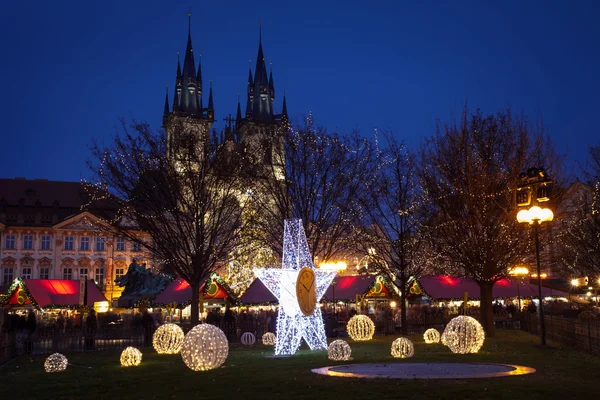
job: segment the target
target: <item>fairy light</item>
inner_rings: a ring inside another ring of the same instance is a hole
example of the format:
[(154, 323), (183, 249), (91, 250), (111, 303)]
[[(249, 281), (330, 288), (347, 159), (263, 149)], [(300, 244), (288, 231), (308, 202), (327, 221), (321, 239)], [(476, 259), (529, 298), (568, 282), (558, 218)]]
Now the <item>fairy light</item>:
[(142, 355), (141, 351), (134, 347), (130, 346), (123, 350), (120, 357), (120, 362), (123, 367), (137, 366), (140, 364), (142, 359)]
[(251, 346), (255, 343), (256, 339), (254, 334), (250, 332), (245, 332), (241, 337), (240, 339), (242, 344), (243, 344), (246, 346)]
[(274, 346), (276, 343), (277, 339), (274, 333), (270, 332), (266, 332), (262, 337), (262, 341), (263, 345), (272, 346)]
[(67, 358), (62, 354), (58, 353), (54, 353), (47, 357), (45, 361), (44, 366), (46, 372), (60, 372), (66, 370), (68, 363)]
[(328, 348), (328, 359), (335, 361), (346, 361), (350, 359), (351, 353), (351, 349), (347, 342), (340, 339), (337, 339), (330, 344)]
[(373, 321), (368, 316), (359, 314), (354, 316), (348, 321), (347, 326), (347, 331), (349, 335), (353, 340), (358, 341), (366, 341), (371, 340), (375, 332), (375, 327)]
[(463, 354), (472, 353), (477, 353), (484, 343), (485, 337), (485, 333), (483, 328), (477, 320), (468, 316), (458, 316), (451, 320), (446, 327), (444, 333), (446, 345), (448, 346), (453, 353)]
[[(279, 307), (277, 321), (277, 340), (275, 344), (275, 355), (292, 355), (296, 353), (302, 340), (305, 340), (311, 350), (327, 350), (327, 340), (321, 310), (319, 302), (338, 271), (323, 271), (314, 267), (301, 220), (293, 219), (285, 221), (284, 234), (282, 268), (259, 268), (254, 271), (257, 276), (279, 301)], [(303, 267), (309, 267), (314, 270), (315, 280), (316, 304), (312, 314), (307, 316), (301, 312), (296, 293), (296, 283), (299, 271)]]
[(222, 330), (215, 326), (210, 324), (201, 324), (196, 326), (186, 334), (181, 349), (181, 355), (184, 362), (189, 368), (195, 371), (205, 371), (214, 369), (220, 367), (225, 361), (228, 355), (229, 349), (229, 345), (227, 338)]
[(157, 329), (153, 336), (153, 348), (160, 354), (176, 354), (180, 352), (182, 344), (184, 340), (184, 332), (177, 324), (164, 324)]
[(425, 343), (429, 344), (433, 344), (441, 342), (440, 341), (440, 332), (433, 328), (430, 328), (425, 331), (423, 336)]
[(406, 338), (402, 337), (394, 340), (391, 347), (391, 353), (394, 358), (411, 358), (414, 354), (414, 347), (412, 342)]

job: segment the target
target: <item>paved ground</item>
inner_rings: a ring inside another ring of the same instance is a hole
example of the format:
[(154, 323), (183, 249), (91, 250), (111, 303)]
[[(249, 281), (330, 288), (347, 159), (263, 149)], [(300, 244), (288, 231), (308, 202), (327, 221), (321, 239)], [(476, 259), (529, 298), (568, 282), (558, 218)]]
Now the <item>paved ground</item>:
[(527, 367), (515, 365), (483, 363), (390, 363), (388, 364), (353, 364), (325, 367), (317, 369), (313, 369), (312, 372), (324, 375), (353, 378), (376, 378), (399, 379), (454, 379), (477, 378), (487, 378), (520, 375), (535, 373), (535, 369)]

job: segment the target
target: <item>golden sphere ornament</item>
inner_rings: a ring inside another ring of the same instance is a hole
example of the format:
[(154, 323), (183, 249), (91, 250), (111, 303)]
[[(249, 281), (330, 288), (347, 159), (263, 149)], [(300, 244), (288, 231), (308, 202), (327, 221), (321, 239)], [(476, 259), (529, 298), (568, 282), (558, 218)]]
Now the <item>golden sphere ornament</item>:
[(351, 349), (349, 345), (344, 341), (339, 339), (332, 342), (328, 347), (328, 359), (335, 361), (346, 361), (350, 359), (351, 353)]
[(358, 341), (366, 341), (372, 339), (375, 332), (375, 326), (372, 320), (368, 316), (364, 315), (355, 315), (348, 321), (347, 326), (347, 331), (349, 335), (353, 340)]
[(128, 347), (121, 353), (120, 360), (121, 365), (125, 367), (136, 366), (140, 364), (142, 359), (142, 355), (141, 351), (134, 347)]
[(262, 337), (262, 341), (263, 345), (274, 346), (276, 343), (276, 338), (275, 334), (271, 332), (266, 332)]
[(63, 355), (59, 353), (54, 353), (47, 357), (45, 361), (44, 366), (46, 372), (60, 372), (66, 370), (68, 363), (67, 358)]
[(183, 330), (178, 325), (169, 323), (160, 326), (155, 332), (153, 336), (153, 348), (160, 354), (175, 354), (179, 353), (185, 336)]
[(477, 353), (484, 343), (485, 337), (485, 333), (483, 328), (477, 320), (468, 316), (459, 316), (454, 318), (448, 323), (442, 336), (443, 341), (450, 349), (454, 353), (460, 354)]
[(249, 332), (245, 332), (241, 337), (241, 343), (245, 345), (246, 346), (251, 346), (255, 343), (256, 339), (253, 333)]
[(423, 336), (425, 343), (429, 344), (433, 344), (441, 342), (440, 341), (440, 332), (433, 328), (430, 328), (425, 331)]
[(195, 371), (206, 371), (220, 367), (225, 361), (228, 355), (229, 347), (227, 338), (223, 331), (214, 325), (206, 324), (201, 324), (196, 326), (186, 334), (181, 350), (181, 355), (184, 362), (189, 368)]
[(393, 357), (398, 358), (411, 358), (414, 354), (414, 347), (412, 342), (406, 338), (402, 337), (396, 339), (392, 344), (391, 349), (391, 353)]

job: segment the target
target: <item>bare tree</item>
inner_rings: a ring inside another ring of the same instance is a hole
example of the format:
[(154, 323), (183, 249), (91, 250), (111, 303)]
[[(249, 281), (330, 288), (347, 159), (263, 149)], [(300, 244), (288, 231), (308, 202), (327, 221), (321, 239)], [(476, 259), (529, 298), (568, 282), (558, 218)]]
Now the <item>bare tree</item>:
[(92, 156), (88, 163), (97, 184), (94, 198), (110, 196), (113, 208), (102, 216), (117, 229), (118, 233), (134, 241), (140, 240), (132, 229), (141, 229), (147, 232), (151, 240), (142, 244), (151, 252), (154, 259), (168, 270), (173, 271), (190, 284), (192, 290), (191, 309), (191, 323), (196, 324), (199, 320), (199, 291), (202, 281), (217, 269), (219, 263), (225, 261), (236, 238), (236, 230), (240, 227), (244, 201), (243, 189), (238, 168), (224, 163), (223, 150), (217, 139), (206, 134), (202, 135), (183, 123), (175, 124), (168, 141), (165, 132), (153, 133), (147, 124), (134, 122), (130, 127), (123, 121), (122, 131), (116, 135), (112, 144), (107, 147), (96, 142), (92, 146)]
[(364, 217), (357, 225), (361, 238), (357, 242), (364, 252), (369, 254), (369, 273), (373, 269), (387, 277), (400, 292), (401, 330), (406, 335), (406, 296), (411, 282), (411, 277), (418, 278), (425, 266), (422, 245), (422, 230), (424, 218), (423, 207), (423, 198), (415, 168), (414, 159), (402, 143), (389, 133), (384, 134), (385, 150), (379, 157), (378, 168), (375, 169), (375, 179), (365, 182), (361, 198)]
[(420, 152), (420, 165), (419, 174), (431, 211), (431, 218), (428, 229), (429, 249), (435, 251), (436, 257), (431, 260), (447, 272), (470, 277), (480, 285), (481, 322), (488, 335), (494, 336), (494, 324), (492, 310), (492, 289), (494, 284), (504, 276), (509, 268), (530, 254), (530, 239), (523, 236), (515, 218), (516, 210), (514, 198), (516, 182), (520, 172), (531, 166), (544, 166), (551, 173), (556, 170), (557, 159), (549, 142), (541, 129), (532, 129), (525, 117), (513, 115), (510, 111), (487, 115), (478, 110), (472, 115), (465, 105), (459, 121), (454, 121), (448, 124), (437, 123), (436, 135), (427, 139)]

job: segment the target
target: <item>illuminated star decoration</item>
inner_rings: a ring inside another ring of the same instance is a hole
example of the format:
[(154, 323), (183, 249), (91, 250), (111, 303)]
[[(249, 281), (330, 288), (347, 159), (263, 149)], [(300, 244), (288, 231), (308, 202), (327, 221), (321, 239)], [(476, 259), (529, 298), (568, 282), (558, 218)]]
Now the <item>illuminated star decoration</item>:
[[(303, 338), (312, 350), (327, 350), (327, 343), (323, 320), (319, 304), (320, 300), (336, 275), (336, 271), (324, 271), (315, 268), (311, 258), (305, 234), (301, 220), (285, 220), (282, 268), (261, 268), (253, 270), (256, 275), (279, 301), (279, 308), (277, 322), (277, 339), (275, 349), (275, 355), (293, 355), (298, 349)], [(296, 295), (296, 283), (299, 271), (306, 266), (313, 269), (315, 277), (316, 293), (316, 303), (314, 311), (310, 316), (306, 316), (301, 312)]]

